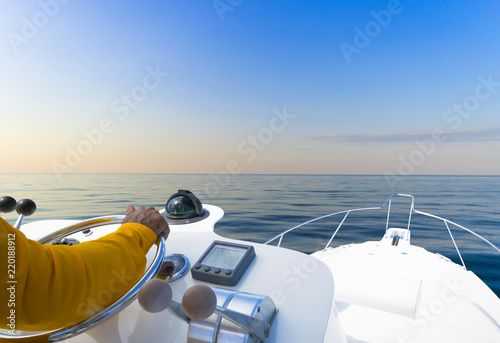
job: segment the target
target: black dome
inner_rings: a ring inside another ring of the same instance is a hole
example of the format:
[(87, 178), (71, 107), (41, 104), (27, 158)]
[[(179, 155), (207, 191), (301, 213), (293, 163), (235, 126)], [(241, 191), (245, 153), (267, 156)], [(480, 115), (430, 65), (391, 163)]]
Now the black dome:
[(187, 190), (178, 190), (178, 192), (171, 196), (168, 200), (166, 204), (165, 212), (168, 219), (181, 220), (185, 222), (190, 221), (196, 221), (191, 219), (201, 219), (205, 211), (204, 210), (200, 200), (191, 192)]

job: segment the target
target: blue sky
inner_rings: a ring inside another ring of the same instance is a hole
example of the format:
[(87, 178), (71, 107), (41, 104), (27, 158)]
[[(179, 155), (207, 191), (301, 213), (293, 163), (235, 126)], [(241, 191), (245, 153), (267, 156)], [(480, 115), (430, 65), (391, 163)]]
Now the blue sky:
[(500, 106), (500, 4), (496, 1), (251, 1), (247, 0), (187, 1), (91, 1), (61, 0), (19, 1), (7, 0), (0, 5), (0, 74), (2, 134), (9, 147), (2, 149), (0, 172), (43, 172), (59, 174), (78, 172), (242, 173), (423, 174), (499, 174)]

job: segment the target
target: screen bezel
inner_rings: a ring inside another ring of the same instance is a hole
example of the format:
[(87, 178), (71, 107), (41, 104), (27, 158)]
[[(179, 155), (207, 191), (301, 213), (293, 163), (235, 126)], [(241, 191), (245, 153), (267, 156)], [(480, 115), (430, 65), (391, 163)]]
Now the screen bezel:
[[(249, 248), (244, 246), (237, 245), (231, 244), (233, 245), (218, 243), (214, 243), (206, 253), (200, 261), (200, 264), (214, 268), (218, 268), (228, 270), (235, 270), (244, 258)], [(208, 260), (213, 257), (216, 250), (223, 251), (221, 252), (228, 251), (236, 251), (241, 254), (236, 259), (232, 261), (231, 267), (224, 266), (220, 264), (218, 265)]]
[[(193, 279), (227, 286), (235, 286), (246, 273), (252, 262), (256, 256), (256, 253), (253, 245), (247, 245), (226, 241), (214, 240), (208, 247), (191, 269), (191, 272)], [(213, 252), (216, 246), (229, 249), (234, 248), (238, 250), (245, 250), (243, 256), (241, 256), (234, 267), (235, 268), (226, 268), (219, 266), (208, 265), (204, 263)]]

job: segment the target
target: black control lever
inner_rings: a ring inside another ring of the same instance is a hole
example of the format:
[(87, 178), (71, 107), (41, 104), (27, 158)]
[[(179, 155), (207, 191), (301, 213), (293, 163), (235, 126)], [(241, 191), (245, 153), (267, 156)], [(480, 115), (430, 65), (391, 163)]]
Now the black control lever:
[(23, 220), (25, 216), (29, 216), (36, 212), (36, 206), (35, 202), (29, 199), (22, 199), (17, 203), (16, 207), (16, 211), (19, 215), (19, 216), (14, 226), (15, 228), (20, 229)]
[(0, 213), (7, 213), (11, 212), (15, 209), (19, 216), (14, 226), (15, 228), (20, 229), (23, 220), (25, 216), (29, 216), (33, 214), (36, 210), (36, 206), (35, 202), (29, 199), (23, 199), (18, 202), (13, 198), (9, 196), (4, 196), (0, 198)]
[(0, 198), (0, 213), (8, 213), (12, 212), (16, 208), (17, 202), (15, 199), (9, 196), (4, 196)]

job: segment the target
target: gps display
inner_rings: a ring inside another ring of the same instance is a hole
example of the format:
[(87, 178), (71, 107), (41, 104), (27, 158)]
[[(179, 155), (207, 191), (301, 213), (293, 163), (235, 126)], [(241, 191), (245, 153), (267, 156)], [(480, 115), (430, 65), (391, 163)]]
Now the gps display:
[(232, 286), (236, 285), (243, 275), (255, 256), (255, 252), (253, 246), (219, 241), (214, 241), (203, 254), (198, 261), (191, 269), (192, 277), (197, 280), (209, 282), (223, 285)]

